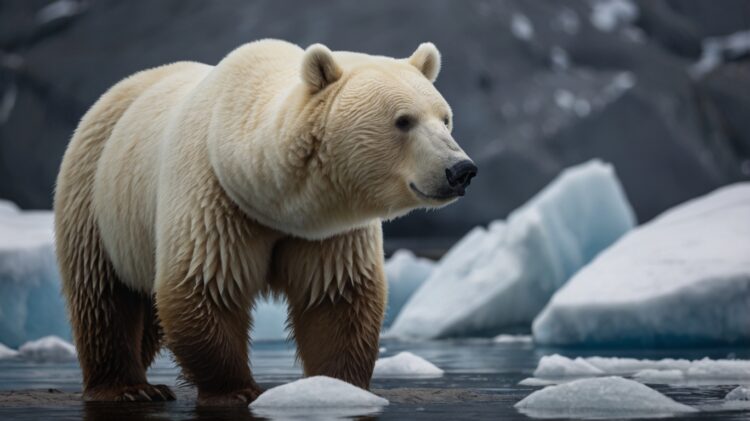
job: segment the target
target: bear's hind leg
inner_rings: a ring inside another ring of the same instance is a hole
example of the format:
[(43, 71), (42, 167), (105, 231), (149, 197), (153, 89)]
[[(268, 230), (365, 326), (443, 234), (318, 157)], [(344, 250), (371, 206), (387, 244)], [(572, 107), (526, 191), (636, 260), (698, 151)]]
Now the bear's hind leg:
[[(146, 380), (145, 346), (155, 346), (144, 342), (144, 338), (152, 327), (145, 324), (149, 321), (148, 308), (153, 305), (150, 296), (130, 289), (114, 278), (98, 280), (96, 287), (90, 284), (85, 284), (69, 291), (71, 316), (79, 360), (82, 369), (84, 384), (84, 399), (88, 401), (152, 401), (175, 400), (174, 394), (165, 385), (150, 385)], [(155, 355), (152, 348), (150, 359)], [(88, 288), (96, 288), (95, 292)]]

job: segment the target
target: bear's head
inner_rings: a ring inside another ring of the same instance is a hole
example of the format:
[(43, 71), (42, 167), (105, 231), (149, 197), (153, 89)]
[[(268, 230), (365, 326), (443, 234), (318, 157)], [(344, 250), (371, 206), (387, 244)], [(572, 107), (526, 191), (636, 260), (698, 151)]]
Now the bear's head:
[[(452, 110), (434, 85), (441, 66), (440, 53), (432, 43), (423, 43), (409, 58), (401, 59), (348, 52), (333, 52), (323, 45), (313, 44), (302, 53), (299, 81), (286, 92), (282, 103), (284, 117), (276, 123), (277, 131), (282, 134), (276, 145), (284, 150), (275, 155), (264, 150), (264, 156), (282, 156), (286, 161), (275, 169), (268, 185), (251, 187), (255, 194), (239, 203), (249, 214), (265, 225), (303, 238), (320, 239), (367, 224), (375, 219), (392, 219), (418, 208), (435, 208), (447, 205), (463, 195), (478, 169), (452, 137)], [(256, 184), (261, 175), (245, 178)]]

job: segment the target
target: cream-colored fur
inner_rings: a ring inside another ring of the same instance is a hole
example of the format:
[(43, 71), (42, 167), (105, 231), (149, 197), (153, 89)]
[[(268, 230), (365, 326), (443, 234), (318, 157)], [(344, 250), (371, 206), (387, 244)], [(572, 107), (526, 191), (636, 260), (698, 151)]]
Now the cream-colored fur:
[[(65, 155), (56, 192), (59, 253), (65, 291), (111, 281), (104, 276), (81, 281), (80, 265), (112, 265), (119, 281), (144, 294), (156, 293), (157, 304), (181, 290), (202, 295), (218, 308), (242, 312), (257, 294), (267, 292), (273, 277), (281, 277), (298, 299), (302, 290), (310, 307), (327, 298), (334, 304), (340, 297), (351, 303), (359, 285), (383, 281), (381, 220), (396, 217), (416, 208), (442, 206), (456, 199), (435, 194), (445, 185), (446, 168), (468, 158), (451, 137), (451, 110), (432, 84), (440, 69), (440, 55), (432, 44), (422, 44), (408, 60), (345, 52), (332, 52), (318, 43), (305, 50), (284, 41), (264, 40), (240, 46), (214, 67), (197, 63), (178, 63), (142, 72), (118, 84), (107, 92), (83, 119)], [(295, 271), (285, 271), (285, 262), (274, 262), (274, 248), (288, 238), (310, 245), (297, 253), (287, 250), (277, 256), (293, 256)], [(160, 312), (168, 340), (179, 332), (174, 316)], [(401, 115), (413, 122), (407, 131), (393, 124)], [(82, 230), (91, 237), (85, 242), (76, 241)], [(206, 317), (217, 317), (218, 311), (205, 307)], [(167, 305), (178, 309), (179, 301)], [(282, 269), (270, 274), (272, 266)], [(381, 317), (378, 309), (371, 318)]]
[[(304, 50), (283, 41), (266, 40), (240, 46), (215, 67), (187, 62), (141, 93), (118, 121), (102, 152), (95, 180), (94, 205), (104, 244), (122, 281), (143, 291), (152, 290), (157, 265), (157, 237), (165, 247), (186, 241), (173, 228), (194, 211), (206, 230), (220, 222), (209, 221), (207, 197), (225, 193), (249, 217), (274, 230), (276, 236), (289, 235), (312, 239), (325, 238), (378, 220), (396, 217), (416, 208), (446, 204), (421, 198), (408, 188), (409, 181), (418, 184), (422, 192), (443, 181), (446, 163), (466, 157), (452, 139), (442, 119), (451, 116), (450, 108), (413, 62), (426, 68), (428, 78), (436, 78), (440, 60), (431, 44), (422, 44), (409, 61), (344, 52), (332, 53), (337, 69), (331, 73), (339, 85), (324, 93), (300, 80), (300, 72), (319, 68), (316, 63), (303, 67)], [(409, 113), (424, 120), (413, 132), (403, 137), (391, 124), (398, 113)], [(307, 60), (325, 60), (331, 52), (317, 44), (309, 49)], [(217, 262), (228, 267), (226, 245), (216, 241)], [(264, 273), (256, 273), (254, 289), (262, 288)], [(218, 177), (218, 193), (204, 187)], [(181, 235), (197, 235), (192, 226)]]

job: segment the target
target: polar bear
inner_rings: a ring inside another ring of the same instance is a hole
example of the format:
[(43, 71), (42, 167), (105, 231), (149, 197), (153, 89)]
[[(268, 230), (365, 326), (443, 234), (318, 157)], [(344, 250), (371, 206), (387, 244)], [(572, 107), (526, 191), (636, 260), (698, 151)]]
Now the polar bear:
[(305, 375), (328, 375), (367, 389), (376, 357), (387, 287), (384, 277), (381, 220), (395, 218), (417, 208), (441, 207), (458, 199), (477, 171), (476, 167), (451, 136), (451, 109), (432, 84), (440, 70), (440, 54), (433, 44), (423, 43), (407, 60), (348, 52), (333, 52), (318, 43), (306, 49), (279, 40), (263, 40), (240, 46), (215, 66), (183, 61), (133, 74), (107, 91), (83, 117), (64, 155), (55, 193), (55, 217), (58, 260), (82, 370), (85, 400), (172, 400), (175, 396), (166, 386), (148, 384), (145, 373), (163, 343), (172, 351), (187, 381), (197, 386), (199, 405), (247, 404), (261, 393), (248, 364), (250, 311), (256, 298), (265, 294), (283, 295), (289, 303), (289, 321)]

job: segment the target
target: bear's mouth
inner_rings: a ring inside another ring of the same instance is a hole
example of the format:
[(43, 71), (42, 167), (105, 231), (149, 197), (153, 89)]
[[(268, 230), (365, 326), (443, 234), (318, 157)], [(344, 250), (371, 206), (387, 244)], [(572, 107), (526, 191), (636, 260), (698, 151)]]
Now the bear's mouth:
[(434, 195), (430, 195), (425, 193), (418, 189), (414, 183), (410, 181), (409, 186), (416, 194), (419, 197), (426, 200), (439, 201), (446, 201), (454, 199), (461, 195), (457, 193), (457, 192), (451, 189), (447, 189), (439, 191), (439, 194)]

